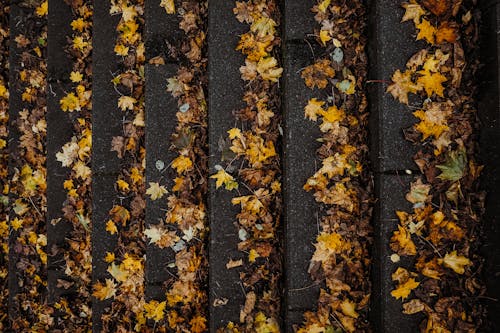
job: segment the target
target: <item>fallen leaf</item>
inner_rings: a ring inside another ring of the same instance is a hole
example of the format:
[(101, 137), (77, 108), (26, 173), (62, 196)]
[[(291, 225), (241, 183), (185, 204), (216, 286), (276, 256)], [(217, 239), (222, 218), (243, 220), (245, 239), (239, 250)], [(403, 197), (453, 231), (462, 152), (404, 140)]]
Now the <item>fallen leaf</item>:
[(392, 250), (396, 252), (400, 255), (409, 255), (411, 256), (416, 255), (416, 248), (414, 243), (411, 238), (410, 234), (406, 228), (398, 224), (398, 231), (394, 231), (392, 238), (391, 236), (390, 245)]
[(108, 299), (115, 296), (116, 294), (116, 285), (111, 279), (107, 279), (105, 280), (106, 284), (104, 286), (102, 283), (98, 282), (94, 285), (94, 291), (92, 294), (93, 296), (102, 301), (106, 299)]
[(228, 263), (226, 264), (226, 268), (229, 269), (241, 266), (243, 265), (243, 259), (235, 260), (230, 259)]
[(175, 12), (175, 7), (174, 0), (161, 0), (160, 5), (160, 6), (164, 8), (167, 14), (174, 14)]
[(151, 300), (150, 302), (144, 304), (144, 309), (146, 318), (151, 319), (157, 322), (163, 319), (165, 314), (166, 302), (167, 301), (159, 302), (155, 300)]
[(448, 180), (454, 182), (460, 180), (464, 175), (465, 168), (467, 165), (467, 158), (465, 150), (463, 148), (455, 151), (450, 151), (447, 156), (445, 164), (435, 166), (443, 172), (437, 177), (443, 180)]
[(166, 194), (168, 193), (167, 189), (163, 186), (158, 183), (159, 182), (149, 182), (149, 187), (146, 191), (146, 194), (150, 196), (153, 201), (161, 198)]
[(437, 29), (428, 21), (424, 19), (423, 19), (421, 23), (417, 24), (416, 27), (419, 31), (416, 40), (420, 40), (425, 39), (428, 43), (433, 44), (435, 43), (435, 36)]
[(438, 262), (446, 267), (450, 268), (454, 271), (459, 274), (464, 274), (465, 270), (465, 266), (469, 266), (473, 263), (467, 258), (463, 256), (459, 256), (458, 257), (456, 249), (450, 253), (446, 253), (443, 259), (438, 259)]
[(415, 281), (413, 278), (409, 278), (405, 283), (398, 285), (398, 286), (395, 290), (391, 291), (391, 294), (394, 298), (399, 299), (401, 298), (403, 300), (407, 298), (410, 294), (412, 290), (419, 286), (420, 283)]
[(134, 108), (134, 104), (138, 101), (134, 98), (129, 96), (121, 96), (118, 100), (118, 107), (123, 111), (129, 110), (133, 110)]
[(238, 184), (231, 175), (227, 173), (224, 169), (220, 169), (217, 173), (209, 177), (216, 180), (216, 189), (223, 185), (225, 186), (225, 189), (230, 191), (238, 188)]
[(317, 100), (316, 98), (313, 98), (309, 100), (307, 105), (304, 110), (305, 116), (305, 118), (309, 118), (308, 119), (313, 121), (317, 121), (317, 116), (322, 114), (321, 113), (324, 111), (322, 107), (325, 103), (325, 102)]
[(420, 17), (426, 13), (419, 4), (414, 1), (410, 1), (410, 3), (403, 3), (401, 7), (405, 8), (405, 13), (401, 21), (402, 22), (409, 21), (407, 20), (412, 20), (415, 24), (416, 25), (420, 23)]
[(398, 70), (392, 75), (392, 84), (388, 85), (387, 92), (391, 93), (393, 97), (401, 103), (408, 105), (408, 93), (416, 93), (422, 89), (422, 85), (418, 83), (414, 83), (411, 77), (412, 71), (407, 70), (402, 73)]
[(426, 91), (428, 97), (431, 97), (434, 92), (437, 96), (444, 97), (443, 92), (444, 94), (444, 88), (442, 84), (447, 81), (446, 77), (440, 73), (434, 73), (428, 70), (422, 70), (418, 72), (421, 76), (417, 79), (417, 83), (421, 85)]

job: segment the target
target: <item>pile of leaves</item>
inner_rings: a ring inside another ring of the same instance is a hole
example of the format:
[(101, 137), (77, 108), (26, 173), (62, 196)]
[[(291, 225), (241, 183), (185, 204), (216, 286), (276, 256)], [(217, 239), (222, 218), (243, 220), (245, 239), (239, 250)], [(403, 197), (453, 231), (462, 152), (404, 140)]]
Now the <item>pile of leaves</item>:
[(474, 100), (476, 89), (473, 78), (478, 67), (476, 50), (477, 46), (477, 18), (474, 14), (474, 1), (460, 0), (435, 1), (431, 0), (411, 1), (402, 4), (406, 11), (402, 21), (415, 26), (417, 34), (416, 39), (425, 41), (425, 47), (413, 55), (407, 63), (404, 72), (397, 69), (387, 90), (393, 97), (414, 110), (413, 114), (418, 120), (414, 126), (405, 130), (405, 137), (420, 148), (414, 159), (422, 175), (412, 184), (406, 199), (413, 204), (413, 212), (398, 211), (399, 224), (390, 241), (390, 246), (394, 253), (391, 258), (395, 263), (404, 258), (392, 277), (396, 284), (391, 296), (404, 301), (403, 312), (407, 314), (424, 313), (426, 318), (421, 324), (421, 330), (427, 332), (438, 332), (475, 331), (484, 325), (485, 311), (479, 300), (485, 292), (480, 276), (483, 259), (479, 256), (478, 245), (483, 195), (479, 192), (477, 179), (482, 169), (473, 158), (477, 155), (476, 138), (477, 112)]
[(142, 0), (113, 0), (109, 11), (110, 15), (119, 15), (120, 19), (116, 28), (117, 36), (114, 49), (119, 69), (112, 81), (115, 87), (117, 108), (113, 112), (120, 112), (123, 126), (123, 135), (113, 137), (110, 150), (115, 152), (120, 160), (121, 171), (116, 181), (116, 201), (109, 213), (109, 218), (106, 224), (106, 231), (112, 235), (114, 251), (106, 253), (104, 260), (109, 264), (108, 268), (109, 278), (94, 284), (93, 296), (100, 300), (112, 299), (111, 304), (101, 316), (103, 331), (140, 331), (145, 324), (148, 312), (145, 308), (144, 287), (144, 224), (145, 190), (144, 179), (145, 159), (144, 136), (144, 76), (145, 48), (142, 36), (144, 25), (144, 4)]
[[(176, 114), (177, 122), (175, 130), (170, 139), (171, 144), (170, 149), (176, 156), (170, 163), (171, 169), (164, 182), (171, 185), (169, 189), (157, 182), (150, 182), (146, 193), (154, 200), (165, 198), (165, 218), (145, 231), (151, 245), (168, 250), (175, 255), (175, 260), (168, 266), (171, 276), (167, 281), (165, 293), (166, 301), (161, 302), (155, 301), (162, 309), (154, 320), (177, 332), (191, 332), (198, 333), (207, 331), (208, 301), (208, 259), (207, 247), (208, 225), (206, 217), (206, 204), (208, 163), (207, 128), (207, 110), (206, 93), (207, 85), (206, 32), (208, 9), (208, 1), (189, 0), (176, 3), (172, 1), (162, 1), (161, 5), (169, 16), (179, 13), (179, 29), (184, 32), (183, 38), (177, 41), (177, 45), (172, 45), (169, 56), (181, 64), (176, 76), (167, 78), (167, 90), (176, 100), (179, 108)], [(155, 64), (163, 64), (165, 60), (161, 57), (155, 57), (148, 62)]]
[(72, 70), (68, 78), (68, 84), (74, 87), (60, 101), (60, 112), (65, 112), (73, 124), (71, 140), (62, 146), (56, 157), (63, 167), (68, 168), (68, 173), (63, 185), (66, 192), (66, 197), (60, 217), (50, 222), (54, 225), (64, 220), (69, 222), (71, 226), (70, 231), (63, 244), (50, 249), (49, 255), (63, 258), (62, 266), (65, 274), (64, 278), (58, 280), (58, 287), (68, 290), (70, 295), (62, 297), (55, 302), (54, 307), (59, 312), (59, 316), (62, 320), (56, 322), (54, 327), (74, 331), (91, 327), (91, 277), (92, 273), (91, 236), (92, 225), (91, 220), (91, 144), (92, 137), (91, 120), (92, 113), (91, 94), (92, 71), (91, 64), (92, 36), (91, 37), (93, 8), (91, 0), (82, 1), (78, 0), (69, 3), (73, 19), (71, 23), (72, 35), (65, 50), (68, 56), (73, 62)]
[(2, 2), (0, 5), (0, 100), (0, 240), (1, 244), (0, 253), (0, 289), (0, 331), (4, 331), (9, 327), (7, 314), (8, 312), (7, 306), (8, 298), (8, 259), (9, 249), (8, 245), (9, 241), (8, 208), (8, 194), (9, 190), (8, 183), (8, 153), (7, 149), (8, 131), (8, 104), (9, 100), (8, 77), (9, 73), (8, 62), (9, 56), (8, 52), (9, 48), (9, 12), (10, 8), (8, 3)]
[(15, 80), (10, 86), (10, 96), (19, 109), (10, 110), (11, 119), (12, 139), (9, 143), (9, 172), (10, 188), (3, 190), (9, 193), (9, 203), (12, 210), (10, 224), (10, 244), (11, 258), (17, 262), (9, 274), (14, 274), (11, 292), (15, 293), (12, 298), (11, 327), (12, 331), (37, 330), (47, 330), (52, 321), (51, 312), (46, 303), (47, 260), (46, 247), (47, 243), (46, 230), (46, 77), (47, 14), (48, 6), (47, 1), (33, 1), (19, 4), (24, 13), (25, 23), (20, 25), (19, 32), (14, 38), (15, 48), (10, 50), (15, 53), (16, 59), (14, 76)]
[(366, 9), (363, 1), (339, 1), (321, 0), (311, 9), (315, 14), (315, 19), (320, 25), (319, 31), (315, 31), (316, 40), (324, 49), (313, 64), (303, 69), (301, 75), (307, 87), (315, 89), (319, 98), (310, 99), (304, 109), (305, 118), (319, 123), (319, 128), (323, 135), (319, 140), (322, 144), (316, 153), (322, 165), (306, 182), (304, 190), (312, 192), (321, 209), (320, 232), (314, 245), (315, 249), (309, 268), (313, 280), (322, 285), (316, 312), (305, 312), (305, 321), (297, 332), (356, 332), (370, 331), (368, 320), (368, 310), (371, 290), (369, 248), (372, 242), (370, 224), (373, 198), (368, 158), (367, 136), (368, 112), (364, 86), (367, 68), (365, 27), (366, 23)]
[(283, 70), (278, 63), (278, 55), (280, 40), (278, 36), (279, 10), (277, 1), (250, 0), (236, 2), (236, 6), (233, 10), (239, 22), (248, 24), (249, 31), (241, 35), (236, 49), (246, 56), (245, 65), (240, 67), (241, 78), (246, 83), (243, 98), (246, 106), (235, 112), (238, 126), (228, 130), (228, 160), (225, 166), (217, 165), (217, 173), (211, 176), (216, 182), (216, 189), (222, 186), (229, 191), (236, 190), (239, 196), (233, 197), (231, 203), (240, 207), (241, 211), (236, 215), (239, 240), (238, 250), (245, 253), (244, 259), (230, 260), (227, 264), (228, 269), (239, 267), (242, 285), (245, 291), (246, 299), (240, 313), (239, 323), (229, 322), (227, 326), (218, 330), (222, 332), (279, 332), (281, 259), (279, 226), (281, 217), (281, 166), (277, 148), (279, 136), (279, 125), (281, 120), (278, 82)]

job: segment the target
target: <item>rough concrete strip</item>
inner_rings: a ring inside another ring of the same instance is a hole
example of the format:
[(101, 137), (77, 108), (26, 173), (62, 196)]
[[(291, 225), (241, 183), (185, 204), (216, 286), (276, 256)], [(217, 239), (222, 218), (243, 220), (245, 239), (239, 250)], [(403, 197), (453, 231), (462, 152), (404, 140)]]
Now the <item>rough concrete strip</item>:
[[(404, 139), (402, 129), (407, 128), (415, 123), (415, 119), (408, 107), (400, 103), (386, 92), (387, 84), (378, 82), (367, 83), (369, 103), (371, 118), (372, 163), (375, 172), (380, 172), (409, 169), (417, 169), (411, 158), (417, 149), (409, 142)], [(404, 11), (399, 1), (385, 0), (371, 1), (368, 14), (369, 20), (369, 25), (367, 30), (369, 34), (368, 43), (369, 75), (368, 80), (377, 80), (390, 81), (394, 72), (398, 69), (403, 70), (408, 59), (417, 51), (422, 48), (421, 42), (415, 42), (415, 31), (410, 22), (400, 23)], [(410, 104), (415, 102), (410, 99)]]
[[(70, 25), (72, 18), (71, 7), (63, 0), (54, 0), (49, 3), (48, 30), (48, 51), (47, 62), (48, 74), (47, 79), (48, 83), (47, 106), (47, 220), (48, 278), (49, 302), (54, 303), (61, 295), (74, 292), (74, 288), (69, 289), (57, 288), (57, 279), (63, 278), (65, 268), (64, 251), (54, 255), (50, 249), (55, 248), (64, 249), (65, 240), (72, 228), (71, 223), (63, 218), (63, 204), (66, 199), (66, 191), (63, 187), (63, 183), (70, 173), (70, 169), (64, 167), (56, 160), (56, 153), (60, 151), (63, 145), (71, 140), (73, 126), (72, 121), (76, 116), (61, 110), (59, 101), (73, 86), (68, 77), (72, 67), (72, 61), (65, 51), (68, 36), (72, 33)], [(57, 224), (53, 225), (51, 220), (62, 218)]]
[[(115, 30), (120, 16), (109, 16), (110, 0), (94, 1), (93, 32), (93, 88), (92, 94), (93, 112), (92, 121), (93, 125), (92, 170), (93, 216), (92, 239), (92, 279), (94, 283), (110, 276), (107, 272), (107, 264), (104, 260), (105, 252), (114, 252), (118, 237), (109, 234), (105, 229), (105, 224), (109, 217), (108, 213), (117, 199), (114, 187), (120, 168), (120, 162), (115, 152), (110, 151), (113, 136), (120, 136), (122, 132), (122, 115), (116, 104), (116, 98), (110, 98), (117, 95), (111, 82), (113, 75), (119, 69), (114, 50), (113, 52), (116, 36)], [(93, 323), (92, 331), (96, 333), (101, 331), (101, 323), (100, 319), (105, 307), (109, 305), (109, 301), (101, 302), (94, 298), (92, 307)]]
[[(481, 62), (484, 66), (480, 73), (480, 86), (478, 90), (478, 114), (481, 121), (480, 144), (481, 162), (485, 167), (481, 179), (481, 186), (486, 192), (485, 213), (482, 220), (484, 227), (485, 242), (480, 250), (485, 259), (484, 276), (489, 298), (500, 300), (500, 287), (497, 280), (500, 275), (500, 225), (499, 221), (500, 211), (500, 164), (500, 84), (500, 5), (497, 1), (489, 0), (479, 1), (482, 16), (481, 37)], [(484, 301), (488, 308), (488, 318), (492, 324), (490, 331), (500, 331), (500, 302), (488, 299)]]
[[(145, 120), (146, 124), (145, 133), (146, 159), (146, 185), (150, 182), (158, 182), (166, 188), (171, 188), (175, 174), (173, 170), (168, 167), (176, 156), (173, 152), (169, 150), (171, 135), (175, 132), (176, 122), (177, 102), (166, 90), (167, 78), (174, 76), (177, 70), (176, 66), (172, 65), (158, 66), (146, 65), (145, 76), (146, 91), (145, 96)], [(161, 287), (170, 276), (167, 265), (175, 260), (175, 254), (170, 248), (162, 249), (151, 243), (146, 250), (146, 263), (145, 267), (146, 285), (145, 292), (148, 299), (164, 300), (166, 291)], [(147, 195), (146, 205), (145, 227), (148, 228), (159, 223), (165, 218), (166, 201), (165, 197), (160, 200), (152, 200)], [(158, 167), (163, 165), (162, 170)]]
[(302, 319), (293, 311), (298, 309), (311, 311), (315, 309), (319, 293), (319, 285), (315, 285), (308, 272), (309, 263), (314, 251), (313, 244), (318, 234), (319, 212), (320, 205), (316, 203), (312, 194), (302, 189), (307, 180), (317, 169), (316, 151), (321, 144), (315, 140), (321, 136), (317, 123), (304, 119), (304, 108), (310, 98), (314, 97), (321, 98), (319, 90), (312, 90), (305, 86), (304, 82), (300, 75), (300, 69), (310, 65), (314, 60), (310, 47), (305, 43), (286, 44), (284, 58), (284, 180), (283, 184), (285, 213), (284, 217), (285, 227), (286, 257), (285, 261), (286, 283), (286, 317), (287, 325), (298, 324)]
[(154, 57), (160, 56), (164, 58), (166, 62), (174, 62), (176, 61), (170, 57), (169, 46), (177, 47), (183, 37), (183, 32), (179, 28), (179, 14), (167, 15), (164, 9), (160, 6), (161, 0), (149, 0), (145, 2), (145, 35), (146, 57), (148, 60)]
[[(210, 3), (209, 10), (209, 33), (208, 37), (209, 61), (209, 166), (210, 174), (215, 174), (215, 165), (221, 164), (221, 153), (218, 148), (220, 139), (228, 137), (226, 131), (234, 126), (235, 120), (232, 112), (243, 106), (242, 98), (244, 90), (244, 84), (240, 77), (239, 69), (244, 63), (244, 57), (235, 50), (240, 35), (245, 32), (245, 25), (238, 22), (233, 13), (234, 1), (215, 1)], [(237, 250), (238, 233), (234, 224), (239, 209), (231, 204), (231, 198), (235, 195), (221, 188), (217, 190), (212, 180), (209, 187), (209, 208), (210, 238), (209, 250), (210, 262), (209, 275), (210, 331), (214, 332), (229, 321), (239, 322), (239, 312), (245, 301), (244, 291), (239, 278), (238, 268), (226, 269), (226, 263), (231, 259), (236, 260), (241, 258), (243, 254)], [(228, 303), (223, 306), (213, 307), (215, 299), (228, 299)]]
[(314, 13), (311, 12), (311, 8), (315, 3), (315, 1), (294, 0), (285, 0), (283, 6), (284, 12), (283, 21), (284, 41), (302, 41), (308, 38), (313, 32), (316, 23), (314, 19)]

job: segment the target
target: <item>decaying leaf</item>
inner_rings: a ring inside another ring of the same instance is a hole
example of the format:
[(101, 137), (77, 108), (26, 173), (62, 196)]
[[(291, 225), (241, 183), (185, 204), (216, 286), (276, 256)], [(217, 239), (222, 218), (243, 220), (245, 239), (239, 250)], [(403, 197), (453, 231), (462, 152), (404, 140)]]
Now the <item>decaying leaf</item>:
[(446, 159), (446, 163), (442, 165), (436, 165), (442, 172), (438, 177), (443, 180), (448, 180), (454, 182), (460, 180), (464, 175), (465, 169), (467, 165), (467, 157), (465, 149), (461, 148), (461, 149), (449, 152), (449, 153)]
[(467, 258), (466, 257), (457, 255), (457, 251), (455, 250), (449, 253), (446, 253), (443, 259), (439, 259), (439, 263), (444, 265), (446, 267), (450, 268), (458, 274), (464, 274), (465, 270), (465, 267), (468, 266), (472, 265), (472, 262)]
[(150, 196), (152, 200), (156, 200), (161, 198), (166, 194), (168, 193), (167, 189), (163, 186), (156, 182), (149, 182), (149, 187), (146, 191), (146, 194)]

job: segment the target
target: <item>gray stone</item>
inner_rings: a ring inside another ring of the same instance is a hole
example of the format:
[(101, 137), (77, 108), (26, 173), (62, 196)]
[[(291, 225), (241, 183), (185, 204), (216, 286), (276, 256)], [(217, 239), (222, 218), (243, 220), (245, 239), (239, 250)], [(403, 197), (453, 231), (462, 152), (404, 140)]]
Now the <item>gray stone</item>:
[[(122, 135), (122, 112), (117, 105), (118, 94), (115, 90), (111, 81), (113, 78), (112, 73), (116, 73), (119, 65), (114, 50), (116, 35), (116, 27), (120, 18), (119, 15), (109, 16), (110, 0), (105, 0), (94, 3), (93, 30), (93, 52), (92, 56), (93, 68), (93, 77), (92, 100), (93, 109), (92, 120), (93, 127), (92, 140), (93, 144), (92, 151), (92, 204), (93, 208), (92, 241), (92, 282), (103, 281), (110, 274), (106, 272), (108, 264), (104, 260), (105, 252), (114, 252), (117, 242), (117, 237), (109, 234), (104, 228), (109, 216), (108, 214), (116, 198), (115, 187), (117, 176), (121, 169), (120, 162), (115, 152), (110, 152), (112, 137)], [(101, 317), (106, 307), (110, 305), (110, 300), (101, 302), (96, 299), (92, 304), (92, 329), (95, 333), (102, 331)]]
[[(409, 108), (395, 100), (390, 94), (386, 92), (387, 84), (383, 83), (367, 83), (370, 110), (371, 114), (370, 127), (372, 147), (372, 159), (374, 170), (382, 172), (417, 168), (411, 158), (416, 151), (416, 147), (404, 139), (402, 129), (409, 127), (414, 124), (416, 120)], [(379, 80), (390, 81), (394, 72), (398, 69), (404, 71), (406, 62), (413, 54), (425, 45), (420, 42), (415, 42), (415, 29), (411, 22), (400, 23), (404, 11), (399, 2), (385, 0), (385, 1), (372, 1), (369, 13), (368, 41), (369, 69), (368, 80)]]
[[(48, 86), (47, 103), (47, 113), (46, 117), (47, 125), (47, 158), (46, 163), (47, 171), (47, 221), (63, 218), (57, 224), (47, 223), (47, 249), (55, 247), (62, 249), (67, 248), (67, 239), (73, 229), (71, 222), (64, 219), (62, 209), (67, 195), (63, 185), (64, 181), (69, 178), (71, 169), (63, 166), (56, 158), (57, 152), (61, 151), (63, 145), (70, 141), (73, 133), (72, 113), (63, 112), (60, 107), (60, 99), (65, 95), (67, 91), (71, 91), (74, 85), (69, 78), (72, 67), (72, 60), (66, 52), (67, 44), (67, 36), (71, 36), (71, 28), (70, 24), (72, 19), (71, 7), (62, 0), (56, 0), (49, 3), (48, 26), (48, 33), (47, 40), (51, 40), (47, 45), (47, 81)], [(76, 292), (74, 287), (67, 289), (58, 286), (57, 280), (65, 277), (64, 271), (65, 267), (64, 252), (62, 251), (53, 256), (49, 250), (48, 261), (48, 299), (51, 303), (57, 301), (60, 295)], [(57, 318), (59, 313), (54, 313)]]
[[(216, 165), (221, 164), (222, 155), (218, 148), (218, 143), (221, 138), (227, 137), (227, 131), (234, 126), (234, 117), (231, 113), (243, 106), (242, 100), (244, 89), (244, 82), (240, 79), (239, 67), (244, 64), (244, 58), (235, 48), (238, 43), (239, 35), (243, 34), (248, 28), (245, 24), (240, 24), (236, 19), (233, 12), (234, 1), (217, 1), (211, 3), (209, 7), (208, 47), (209, 51), (209, 143), (209, 162), (210, 174), (216, 173)], [(209, 253), (210, 257), (209, 278), (210, 331), (215, 332), (230, 321), (239, 322), (239, 316), (240, 308), (245, 304), (245, 294), (239, 278), (239, 268), (227, 269), (225, 264), (231, 259), (236, 260), (242, 257), (242, 253), (237, 250), (238, 236), (238, 230), (234, 224), (239, 209), (231, 204), (231, 199), (235, 194), (221, 188), (216, 191), (214, 181), (211, 179), (209, 186), (208, 209), (209, 207), (210, 236)], [(220, 306), (212, 306), (217, 299), (228, 299), (228, 304)]]
[[(174, 76), (177, 71), (177, 66), (169, 64), (160, 66), (146, 65), (145, 72), (145, 123), (146, 171), (146, 188), (150, 182), (158, 182), (168, 188), (172, 188), (175, 171), (171, 168), (164, 169), (177, 157), (175, 152), (169, 150), (171, 136), (175, 131), (176, 124), (177, 100), (166, 90), (167, 78)], [(146, 282), (145, 292), (148, 299), (164, 299), (166, 292), (159, 287), (171, 277), (168, 271), (167, 263), (175, 261), (175, 253), (171, 248), (161, 249), (154, 245), (147, 245), (145, 270)], [(146, 196), (146, 204), (145, 227), (149, 228), (165, 219), (166, 200), (150, 200), (150, 196)], [(157, 168), (158, 164), (163, 164), (162, 168)]]
[(287, 41), (297, 40), (302, 41), (311, 36), (307, 36), (313, 33), (315, 27), (320, 27), (314, 20), (314, 14), (310, 11), (315, 2), (310, 1), (296, 0), (286, 0), (284, 6), (284, 14), (283, 18), (284, 30), (284, 39)]
[(319, 292), (319, 286), (314, 284), (308, 272), (308, 266), (314, 250), (313, 244), (318, 234), (319, 212), (320, 205), (316, 203), (312, 194), (303, 190), (303, 186), (309, 177), (313, 175), (317, 169), (320, 162), (316, 159), (316, 150), (320, 147), (320, 143), (315, 140), (322, 136), (317, 123), (304, 118), (304, 108), (311, 97), (319, 97), (320, 91), (307, 88), (300, 74), (300, 70), (313, 62), (313, 55), (307, 43), (293, 43), (285, 46), (284, 57), (284, 128), (284, 179), (283, 183), (284, 205), (285, 244), (286, 298), (286, 321), (291, 310), (314, 310)]

